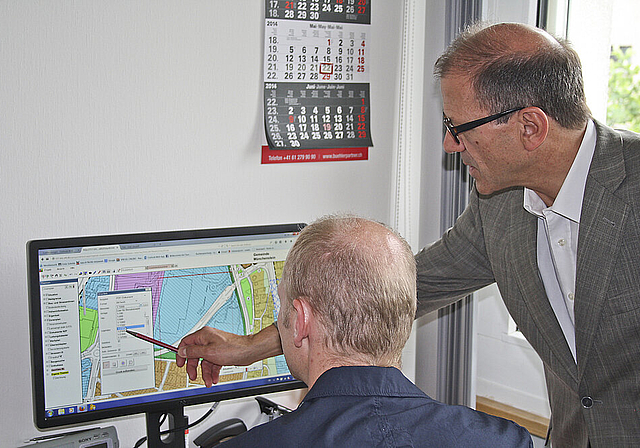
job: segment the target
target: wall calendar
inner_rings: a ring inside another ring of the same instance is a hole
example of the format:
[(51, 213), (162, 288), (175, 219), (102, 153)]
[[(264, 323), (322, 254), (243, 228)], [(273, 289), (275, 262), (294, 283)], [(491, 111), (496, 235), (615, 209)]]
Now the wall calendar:
[(370, 128), (369, 59), (368, 35), (370, 24), (370, 0), (315, 0), (297, 1), (265, 0), (264, 79), (264, 118), (268, 146), (263, 147), (262, 163), (275, 163), (350, 160), (367, 160), (369, 147), (373, 145)]

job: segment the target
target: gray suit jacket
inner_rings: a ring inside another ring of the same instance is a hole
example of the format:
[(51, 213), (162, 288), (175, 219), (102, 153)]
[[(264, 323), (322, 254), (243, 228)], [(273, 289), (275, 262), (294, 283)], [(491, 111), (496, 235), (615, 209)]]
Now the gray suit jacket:
[(609, 448), (640, 446), (640, 135), (614, 130), (596, 122), (597, 142), (585, 189), (578, 243), (575, 306), (577, 365), (574, 360), (547, 297), (537, 266), (536, 243), (538, 219), (523, 209), (523, 188), (515, 188), (489, 196), (480, 196), (474, 189), (468, 206), (452, 228), (435, 244), (421, 251), (416, 257), (418, 265), (418, 316), (448, 304), (484, 286), (496, 282), (506, 305), (519, 328), (543, 361), (551, 409), (551, 440), (556, 448), (575, 447)]

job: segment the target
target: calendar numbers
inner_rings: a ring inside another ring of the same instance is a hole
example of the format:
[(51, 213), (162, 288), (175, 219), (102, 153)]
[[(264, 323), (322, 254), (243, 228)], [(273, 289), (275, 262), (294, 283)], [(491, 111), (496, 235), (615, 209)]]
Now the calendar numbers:
[(368, 83), (358, 84), (291, 83), (277, 85), (265, 83), (264, 99), (265, 103), (267, 136), (271, 147), (275, 149), (322, 148), (337, 147), (357, 147), (372, 146), (369, 122), (369, 87)]
[(297, 1), (275, 0), (265, 0), (266, 18), (311, 21), (336, 22), (344, 22), (364, 24), (370, 24), (370, 0), (303, 0)]
[(368, 82), (369, 60), (366, 32), (361, 27), (344, 24), (297, 22), (267, 21), (265, 45), (265, 56), (266, 62), (265, 81), (306, 82)]

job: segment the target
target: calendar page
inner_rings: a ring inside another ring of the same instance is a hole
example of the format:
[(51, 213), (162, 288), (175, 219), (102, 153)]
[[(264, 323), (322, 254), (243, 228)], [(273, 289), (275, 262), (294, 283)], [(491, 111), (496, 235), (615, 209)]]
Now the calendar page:
[(267, 20), (266, 25), (265, 53), (266, 59), (265, 82), (367, 82), (369, 77), (366, 33), (360, 25)]
[[(370, 20), (370, 0), (318, 0), (294, 1), (266, 0), (264, 67), (264, 99), (265, 125), (268, 147), (263, 148), (263, 163), (366, 159), (372, 142), (370, 126), (369, 53), (367, 37)], [(343, 158), (336, 150), (342, 150)]]

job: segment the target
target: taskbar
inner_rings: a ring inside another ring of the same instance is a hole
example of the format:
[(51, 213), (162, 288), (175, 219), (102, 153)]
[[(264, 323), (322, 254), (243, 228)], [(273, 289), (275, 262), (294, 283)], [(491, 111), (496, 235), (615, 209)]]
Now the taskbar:
[(264, 378), (218, 384), (211, 387), (199, 386), (165, 392), (158, 392), (130, 397), (96, 401), (79, 404), (53, 408), (45, 410), (45, 419), (53, 419), (59, 417), (95, 411), (118, 408), (165, 401), (177, 399), (187, 399), (203, 395), (214, 394), (222, 392), (235, 391), (251, 388), (295, 381), (295, 378), (289, 374)]

